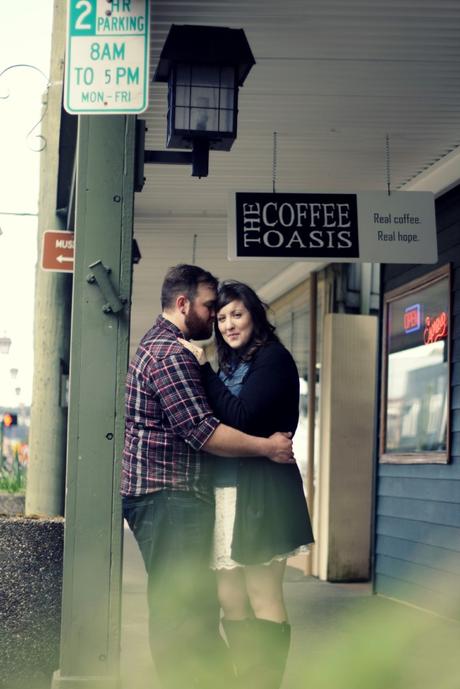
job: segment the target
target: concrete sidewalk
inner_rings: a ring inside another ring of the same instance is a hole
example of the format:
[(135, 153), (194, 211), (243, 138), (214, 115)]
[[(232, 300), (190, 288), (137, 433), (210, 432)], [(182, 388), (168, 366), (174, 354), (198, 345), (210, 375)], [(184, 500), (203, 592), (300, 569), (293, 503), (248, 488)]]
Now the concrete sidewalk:
[[(304, 686), (313, 689), (460, 689), (460, 666), (458, 660), (460, 645), (460, 624), (379, 596), (372, 595), (369, 584), (353, 584), (335, 585), (304, 576), (300, 570), (288, 566), (286, 577), (285, 593), (292, 630), (292, 647), (282, 689), (299, 689)], [(122, 652), (122, 689), (159, 689), (148, 646), (146, 591), (146, 580), (142, 561), (131, 533), (125, 528), (125, 545), (123, 591)]]

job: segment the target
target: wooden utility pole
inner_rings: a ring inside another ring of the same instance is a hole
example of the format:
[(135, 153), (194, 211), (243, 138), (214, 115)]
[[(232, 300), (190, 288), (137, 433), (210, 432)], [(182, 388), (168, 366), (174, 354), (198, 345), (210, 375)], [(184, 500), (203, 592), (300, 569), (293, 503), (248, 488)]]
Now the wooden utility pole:
[(46, 97), (46, 111), (41, 132), (44, 144), (41, 154), (38, 233), (38, 258), (36, 271), (34, 321), (34, 367), (30, 433), (29, 437), (30, 459), (28, 470), (26, 498), (26, 513), (47, 516), (59, 516), (64, 514), (64, 495), (67, 427), (67, 409), (62, 403), (61, 386), (63, 373), (69, 368), (70, 312), (72, 278), (70, 274), (43, 271), (40, 266), (41, 249), (43, 232), (50, 229), (65, 229), (63, 221), (57, 214), (57, 188), (61, 118), (62, 86), (64, 65), (66, 2), (56, 2), (53, 21), (53, 38), (49, 85)]

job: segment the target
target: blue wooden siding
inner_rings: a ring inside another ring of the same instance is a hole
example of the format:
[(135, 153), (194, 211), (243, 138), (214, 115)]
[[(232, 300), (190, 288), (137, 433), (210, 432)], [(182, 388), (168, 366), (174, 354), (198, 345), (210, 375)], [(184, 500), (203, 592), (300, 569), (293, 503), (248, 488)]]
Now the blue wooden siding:
[(460, 184), (436, 201), (439, 259), (437, 266), (405, 265), (384, 265), (383, 270), (383, 289), (388, 292), (449, 262), (452, 266), (451, 383), (451, 459), (448, 465), (406, 465), (378, 464), (377, 479), (375, 559), (375, 588), (376, 592), (460, 619)]

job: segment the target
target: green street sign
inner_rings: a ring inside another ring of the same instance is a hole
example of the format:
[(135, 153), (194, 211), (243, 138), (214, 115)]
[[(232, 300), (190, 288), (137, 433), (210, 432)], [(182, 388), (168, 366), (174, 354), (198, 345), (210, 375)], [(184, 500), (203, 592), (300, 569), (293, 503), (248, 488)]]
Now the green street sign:
[(67, 11), (67, 42), (64, 91), (64, 107), (69, 114), (132, 114), (144, 112), (148, 106), (148, 82), (150, 31), (149, 0), (93, 0), (68, 0)]

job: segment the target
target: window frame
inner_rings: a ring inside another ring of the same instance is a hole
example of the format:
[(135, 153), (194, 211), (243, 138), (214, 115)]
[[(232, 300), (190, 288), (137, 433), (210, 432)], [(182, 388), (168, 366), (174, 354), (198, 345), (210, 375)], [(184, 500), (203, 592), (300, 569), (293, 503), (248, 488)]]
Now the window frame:
[[(379, 463), (386, 464), (446, 464), (450, 462), (451, 440), (451, 358), (452, 344), (451, 340), (452, 314), (452, 273), (451, 264), (447, 263), (439, 268), (407, 283), (395, 289), (384, 293), (383, 298), (382, 363), (381, 367), (382, 373), (382, 381), (380, 399), (380, 427), (379, 450)], [(388, 381), (388, 332), (389, 306), (399, 299), (417, 292), (447, 278), (448, 300), (447, 368), (448, 372), (447, 408), (447, 427), (446, 450), (442, 451), (408, 452), (385, 452), (386, 432)]]

